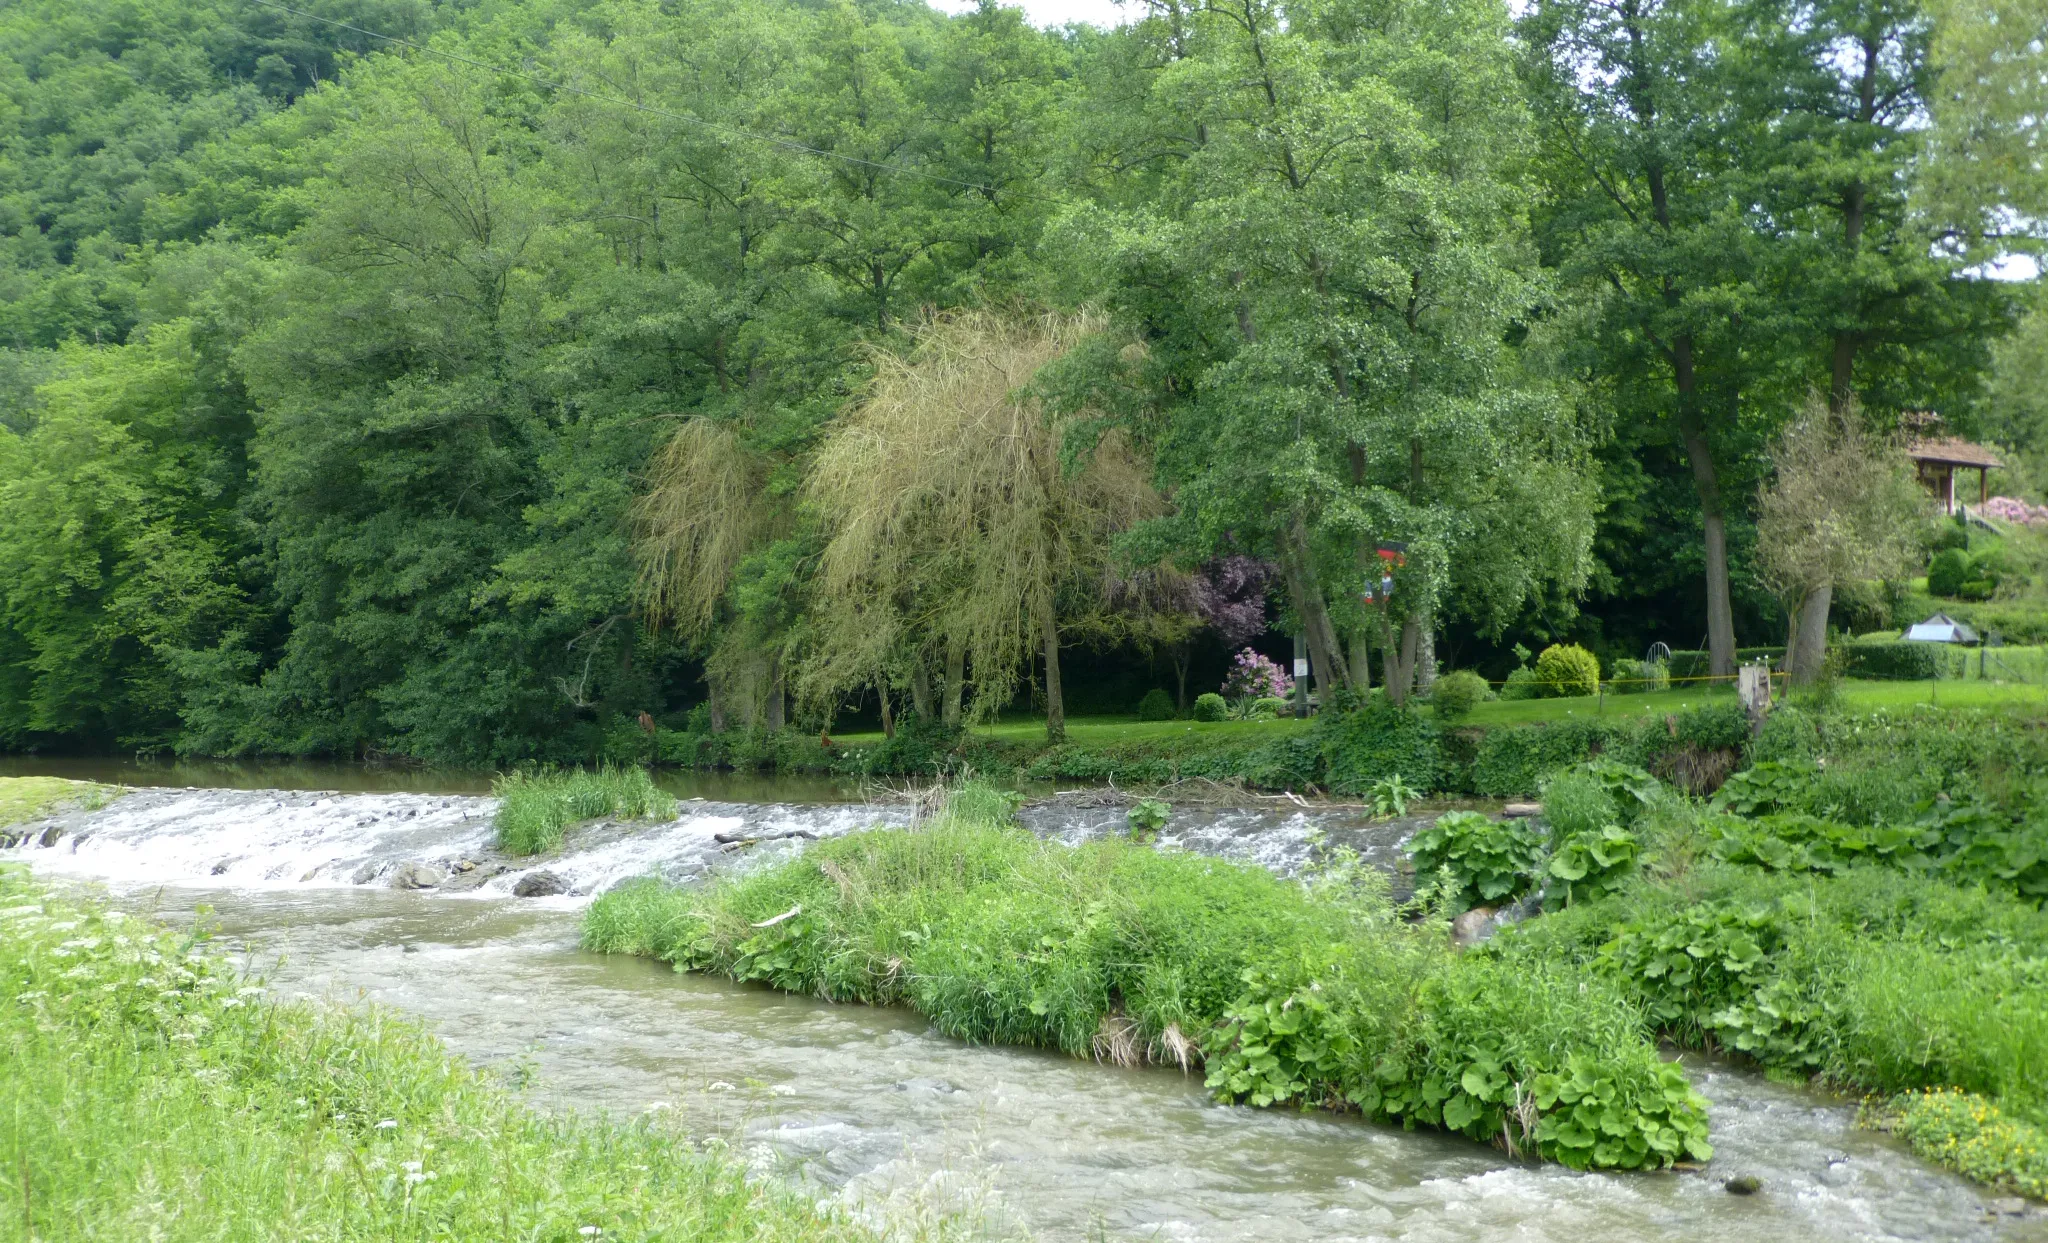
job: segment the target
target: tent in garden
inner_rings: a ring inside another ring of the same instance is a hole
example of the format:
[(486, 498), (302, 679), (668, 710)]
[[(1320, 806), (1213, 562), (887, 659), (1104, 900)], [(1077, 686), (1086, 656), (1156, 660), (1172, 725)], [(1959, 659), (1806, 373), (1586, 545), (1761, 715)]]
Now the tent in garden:
[(1936, 642), (1973, 645), (1978, 642), (1978, 635), (1967, 625), (1950, 618), (1944, 613), (1938, 612), (1927, 619), (1910, 627), (1904, 637), (1906, 641)]

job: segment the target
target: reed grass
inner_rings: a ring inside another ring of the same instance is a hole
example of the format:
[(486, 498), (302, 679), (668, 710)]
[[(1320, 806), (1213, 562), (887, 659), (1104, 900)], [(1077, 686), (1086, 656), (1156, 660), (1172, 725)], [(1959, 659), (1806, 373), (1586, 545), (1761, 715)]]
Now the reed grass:
[(500, 804), (493, 817), (500, 849), (516, 855), (533, 855), (558, 849), (571, 823), (614, 815), (629, 819), (668, 819), (677, 814), (677, 800), (657, 787), (645, 769), (607, 765), (594, 770), (515, 772), (497, 778), (492, 789)]
[(544, 1116), (448, 1051), (417, 1023), (378, 1009), (343, 1009), (274, 1001), (209, 953), (197, 934), (169, 931), (97, 906), (65, 904), (39, 889), (17, 868), (0, 871), (0, 1159), (0, 1237), (33, 1240), (281, 1241), (550, 1240), (659, 1239), (676, 1243), (865, 1243), (878, 1237), (790, 1185), (750, 1179), (738, 1157), (652, 1122)]

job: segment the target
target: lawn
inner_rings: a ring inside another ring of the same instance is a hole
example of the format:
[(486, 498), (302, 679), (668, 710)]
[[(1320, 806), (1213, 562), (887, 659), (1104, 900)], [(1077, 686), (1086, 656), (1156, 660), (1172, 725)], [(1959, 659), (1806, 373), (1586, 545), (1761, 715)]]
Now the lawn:
[[(1477, 705), (1458, 726), (1485, 727), (1543, 723), (1586, 717), (1627, 717), (1675, 712), (1715, 699), (1733, 699), (1732, 687), (1700, 685), (1656, 693), (1553, 699), (1498, 700)], [(1977, 680), (1973, 659), (1968, 680), (1901, 682), (1847, 680), (1841, 689), (1845, 706), (1853, 710), (1903, 707), (1930, 702), (1949, 707), (2011, 708), (2048, 713), (2048, 685)], [(1280, 737), (1305, 729), (1308, 723), (1291, 718), (1203, 723), (1182, 720), (1145, 722), (1123, 715), (1068, 718), (1067, 741), (1084, 746), (1203, 737), (1236, 739)], [(1019, 717), (973, 728), (978, 736), (1025, 744), (1043, 741), (1044, 719)], [(884, 739), (880, 732), (833, 735), (834, 741), (849, 746), (879, 745)]]

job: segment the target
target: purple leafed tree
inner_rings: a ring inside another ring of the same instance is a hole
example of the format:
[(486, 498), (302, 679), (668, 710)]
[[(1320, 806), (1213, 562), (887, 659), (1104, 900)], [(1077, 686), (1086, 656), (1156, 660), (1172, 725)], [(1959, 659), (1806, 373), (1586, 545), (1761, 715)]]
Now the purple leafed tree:
[(1267, 629), (1266, 596), (1269, 585), (1277, 578), (1278, 570), (1273, 564), (1250, 556), (1234, 555), (1209, 562), (1194, 579), (1196, 612), (1219, 634), (1226, 649), (1240, 647)]

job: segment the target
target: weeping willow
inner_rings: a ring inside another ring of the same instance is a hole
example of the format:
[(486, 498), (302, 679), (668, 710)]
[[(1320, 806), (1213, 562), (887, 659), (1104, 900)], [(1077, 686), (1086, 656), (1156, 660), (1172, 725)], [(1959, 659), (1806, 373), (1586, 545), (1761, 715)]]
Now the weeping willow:
[(783, 676), (781, 647), (747, 619), (733, 617), (729, 604), (734, 576), (744, 558), (780, 533), (787, 521), (766, 490), (768, 462), (745, 445), (732, 425), (694, 418), (680, 425), (651, 464), (652, 487), (634, 506), (635, 549), (640, 568), (637, 593), (643, 613), (653, 625), (671, 627), (684, 636), (708, 643), (707, 672), (715, 724), (722, 729), (727, 705), (737, 706), (745, 724), (780, 726)]
[(973, 310), (931, 320), (919, 331), (908, 355), (879, 354), (872, 384), (823, 445), (807, 484), (807, 496), (829, 535), (818, 568), (815, 644), (799, 684), (807, 701), (821, 702), (944, 652), (951, 685), (963, 660), (973, 670), (970, 715), (985, 720), (1013, 697), (1034, 655), (1044, 659), (1049, 736), (1064, 733), (1058, 650), (1061, 637), (1112, 625), (1117, 574), (1110, 547), (1113, 536), (1163, 509), (1144, 463), (1120, 432), (1110, 432), (1071, 462), (1061, 452), (1079, 416), (1049, 414), (1028, 388), (1036, 372), (1101, 326), (1087, 316), (1019, 316)]

